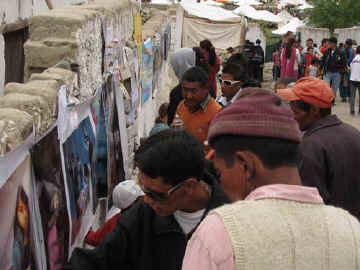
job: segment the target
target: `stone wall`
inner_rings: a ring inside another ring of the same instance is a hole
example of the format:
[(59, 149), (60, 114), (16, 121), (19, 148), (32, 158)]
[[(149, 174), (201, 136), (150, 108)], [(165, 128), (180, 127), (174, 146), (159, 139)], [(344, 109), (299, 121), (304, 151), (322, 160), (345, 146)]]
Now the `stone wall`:
[(301, 44), (304, 48), (306, 45), (306, 40), (310, 38), (311, 38), (315, 41), (313, 42), (318, 45), (318, 48), (320, 48), (322, 39), (331, 37), (330, 36), (330, 32), (328, 29), (324, 28), (315, 28), (303, 26), (296, 29), (299, 34), (300, 32)]
[[(15, 149), (34, 131), (36, 136), (41, 136), (54, 124), (57, 118), (57, 102), (58, 92), (61, 85), (66, 85), (69, 95), (76, 102), (81, 102), (91, 98), (97, 89), (102, 86), (104, 66), (104, 47), (111, 41), (107, 40), (107, 31), (112, 32), (115, 40), (122, 45), (132, 40), (133, 28), (133, 16), (137, 10), (137, 4), (128, 1), (108, 0), (98, 0), (88, 5), (63, 7), (40, 14), (30, 19), (29, 38), (25, 45), (25, 84), (10, 83), (5, 86), (5, 96), (0, 97), (0, 155)], [(129, 168), (125, 168), (127, 177), (131, 177), (133, 154), (141, 138), (147, 136), (153, 126), (159, 106), (168, 99), (170, 89), (164, 89), (167, 75), (168, 66), (165, 62), (160, 73), (161, 78), (158, 88), (154, 89), (152, 97), (142, 106), (135, 121), (127, 124), (128, 154)], [(143, 26), (143, 40), (153, 37), (156, 32), (160, 32), (164, 24), (168, 22), (168, 16), (166, 11), (153, 10), (151, 18)], [(125, 113), (129, 113), (129, 101), (125, 100)]]
[(55, 123), (57, 115), (57, 93), (62, 84), (71, 85), (75, 76), (75, 74), (69, 70), (58, 68), (51, 68), (40, 74), (35, 74), (31, 76), (28, 82), (24, 84), (14, 83), (7, 84), (5, 88), (5, 95), (0, 98), (0, 155), (13, 150), (22, 144), (23, 141), (34, 131), (38, 136), (44, 133)]
[(349, 28), (335, 29), (334, 33), (337, 35), (338, 41), (340, 43), (345, 43), (346, 40), (349, 39), (349, 38), (357, 41), (357, 44), (360, 44), (360, 27), (351, 27), (353, 28)]
[(0, 96), (4, 95), (3, 94), (5, 79), (5, 49), (4, 38), (2, 34), (0, 34)]
[(246, 37), (245, 39), (255, 43), (257, 39), (260, 39), (261, 41), (261, 46), (263, 49), (265, 53), (266, 51), (266, 38), (259, 24), (255, 23), (249, 23), (248, 25), (248, 29), (246, 33)]

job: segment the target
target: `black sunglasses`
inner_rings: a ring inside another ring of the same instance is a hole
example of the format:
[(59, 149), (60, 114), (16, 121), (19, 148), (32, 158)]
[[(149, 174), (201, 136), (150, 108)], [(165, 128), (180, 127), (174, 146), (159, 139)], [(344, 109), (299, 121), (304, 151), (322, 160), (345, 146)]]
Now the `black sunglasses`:
[(179, 189), (184, 182), (182, 182), (172, 187), (166, 192), (158, 192), (151, 190), (148, 189), (141, 184), (139, 182), (139, 185), (146, 196), (147, 196), (154, 200), (161, 201), (165, 201), (169, 199), (172, 193), (173, 193), (178, 189)]

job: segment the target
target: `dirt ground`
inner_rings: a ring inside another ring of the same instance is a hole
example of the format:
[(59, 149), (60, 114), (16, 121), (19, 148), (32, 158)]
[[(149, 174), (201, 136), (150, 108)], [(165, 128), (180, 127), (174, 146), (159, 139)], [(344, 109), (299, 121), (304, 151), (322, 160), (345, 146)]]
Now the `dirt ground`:
[[(341, 120), (355, 127), (360, 130), (360, 113), (358, 116), (357, 112), (359, 107), (359, 98), (358, 96), (356, 100), (355, 111), (356, 112), (355, 116), (350, 115), (349, 102), (345, 103), (341, 102), (341, 100), (339, 96), (338, 96), (336, 100), (337, 106), (336, 104), (333, 108), (333, 113), (337, 115)], [(264, 81), (262, 84), (262, 88), (274, 89), (274, 83), (272, 79), (272, 63), (266, 63), (264, 69)]]

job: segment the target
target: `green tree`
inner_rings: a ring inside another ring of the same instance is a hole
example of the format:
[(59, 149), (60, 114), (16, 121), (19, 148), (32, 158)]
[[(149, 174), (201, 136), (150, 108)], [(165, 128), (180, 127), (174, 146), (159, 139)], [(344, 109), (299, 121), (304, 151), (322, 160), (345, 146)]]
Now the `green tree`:
[(309, 23), (317, 27), (328, 28), (332, 33), (335, 28), (345, 28), (355, 26), (360, 24), (360, 0), (313, 0), (312, 3), (314, 7), (311, 11)]

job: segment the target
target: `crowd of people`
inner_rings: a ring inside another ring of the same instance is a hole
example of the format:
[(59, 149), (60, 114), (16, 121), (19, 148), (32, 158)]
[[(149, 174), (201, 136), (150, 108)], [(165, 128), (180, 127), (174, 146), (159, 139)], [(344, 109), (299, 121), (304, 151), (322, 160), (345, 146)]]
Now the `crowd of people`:
[[(247, 57), (236, 51), (225, 63), (221, 63), (210, 41), (202, 41), (199, 47), (179, 49), (170, 55), (170, 65), (179, 82), (170, 92), (169, 101), (159, 108), (159, 116), (148, 138), (144, 139), (135, 154), (134, 160), (138, 173), (136, 181), (131, 181), (131, 192), (121, 183), (114, 191), (114, 206), (118, 209), (115, 216), (100, 231), (94, 249), (75, 248), (69, 262), (61, 269), (152, 269), (195, 270), (270, 269), (355, 269), (359, 269), (360, 220), (360, 132), (331, 113), (335, 98), (334, 91), (326, 81), (313, 76), (287, 77), (290, 73), (296, 75), (295, 71), (286, 70), (294, 67), (298, 52), (290, 38), (280, 57), (280, 78), (275, 84), (276, 91), (261, 88), (261, 82), (250, 75), (253, 71)], [(329, 46), (322, 55), (330, 55), (325, 75), (331, 77), (334, 48)], [(126, 204), (116, 199), (125, 190)], [(350, 65), (360, 65), (360, 60), (357, 55)], [(305, 56), (305, 61), (313, 65), (314, 59)], [(88, 244), (94, 236), (97, 232), (89, 232)], [(217, 92), (216, 79), (221, 87), (221, 95)], [(307, 51), (311, 52), (312, 45), (309, 40)], [(310, 68), (308, 74), (314, 74)]]
[[(294, 79), (295, 81), (303, 77), (312, 77), (322, 79), (328, 83), (331, 87), (335, 96), (334, 105), (336, 105), (336, 100), (338, 89), (342, 102), (349, 102), (350, 114), (355, 116), (355, 102), (356, 92), (359, 91), (360, 75), (360, 68), (359, 61), (360, 47), (356, 47), (356, 40), (348, 39), (343, 43), (338, 43), (337, 37), (332, 37), (328, 39), (323, 39), (320, 48), (314, 42), (311, 38), (307, 39), (305, 49), (300, 44), (295, 38), (295, 34), (290, 31), (283, 36), (282, 40), (273, 54), (273, 79), (276, 81), (285, 77)], [(360, 104), (357, 112), (360, 114)]]

